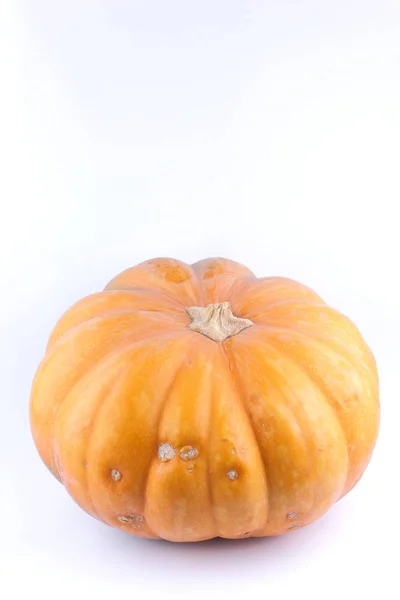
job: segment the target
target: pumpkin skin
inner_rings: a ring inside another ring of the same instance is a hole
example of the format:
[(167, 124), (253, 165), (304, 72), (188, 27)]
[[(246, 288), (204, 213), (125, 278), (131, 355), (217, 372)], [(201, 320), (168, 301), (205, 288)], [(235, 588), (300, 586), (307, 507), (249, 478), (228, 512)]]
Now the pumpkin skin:
[[(328, 306), (312, 289), (289, 279), (277, 277), (258, 278), (241, 264), (215, 257), (191, 265), (165, 258), (147, 261), (118, 275), (100, 292), (80, 300), (62, 316), (51, 334), (46, 353), (33, 382), (30, 405), (32, 435), (42, 460), (86, 513), (136, 536), (190, 543), (215, 537), (233, 538), (271, 536), (289, 532), (316, 520), (357, 483), (369, 462), (378, 433), (379, 417), (378, 377), (374, 357), (352, 321)], [(201, 312), (210, 305), (221, 306), (229, 306), (234, 316), (252, 322), (236, 334), (218, 342), (190, 328), (192, 322), (187, 310), (192, 307)]]

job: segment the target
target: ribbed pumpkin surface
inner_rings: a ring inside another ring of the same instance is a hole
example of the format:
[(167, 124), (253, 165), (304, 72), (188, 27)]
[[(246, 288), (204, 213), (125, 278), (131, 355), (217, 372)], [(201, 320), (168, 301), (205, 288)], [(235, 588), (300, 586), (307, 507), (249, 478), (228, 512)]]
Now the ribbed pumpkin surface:
[[(174, 541), (198, 541), (218, 536), (232, 538), (281, 534), (312, 522), (352, 488), (366, 468), (376, 439), (379, 419), (378, 382), (374, 358), (354, 324), (307, 287), (288, 279), (276, 277), (258, 279), (245, 267), (225, 259), (208, 259), (191, 266), (172, 259), (149, 260), (116, 276), (104, 291), (83, 299), (66, 312), (53, 330), (45, 356), (34, 379), (31, 400), (31, 424), (35, 443), (44, 462), (84, 510), (111, 525), (138, 536), (162, 538)], [(235, 318), (251, 320), (251, 325), (219, 342), (189, 328), (191, 321), (187, 308), (227, 305)]]

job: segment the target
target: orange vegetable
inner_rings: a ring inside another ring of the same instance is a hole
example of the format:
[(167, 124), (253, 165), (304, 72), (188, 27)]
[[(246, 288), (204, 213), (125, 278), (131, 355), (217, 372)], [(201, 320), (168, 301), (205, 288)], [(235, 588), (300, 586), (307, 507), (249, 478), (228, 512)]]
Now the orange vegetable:
[(172, 259), (154, 259), (122, 272), (103, 291), (83, 299), (66, 312), (54, 329), (33, 384), (30, 413), (33, 436), (41, 458), (83, 509), (106, 523), (138, 536), (179, 541), (196, 541), (216, 537), (235, 538), (283, 534), (316, 520), (356, 484), (369, 462), (379, 427), (378, 377), (374, 357), (353, 323), (328, 305), (312, 290), (294, 281), (278, 277), (258, 279), (246, 267), (225, 259), (208, 259), (190, 266)]

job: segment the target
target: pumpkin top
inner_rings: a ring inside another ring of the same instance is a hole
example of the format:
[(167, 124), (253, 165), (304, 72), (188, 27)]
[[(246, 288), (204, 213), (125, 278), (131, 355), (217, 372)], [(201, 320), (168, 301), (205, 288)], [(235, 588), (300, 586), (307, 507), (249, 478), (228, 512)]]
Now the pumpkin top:
[(229, 301), (220, 303), (210, 304), (206, 307), (192, 307), (185, 309), (192, 321), (188, 326), (188, 328), (201, 334), (215, 341), (222, 341), (241, 332), (244, 329), (255, 324), (249, 319), (237, 317), (232, 313)]

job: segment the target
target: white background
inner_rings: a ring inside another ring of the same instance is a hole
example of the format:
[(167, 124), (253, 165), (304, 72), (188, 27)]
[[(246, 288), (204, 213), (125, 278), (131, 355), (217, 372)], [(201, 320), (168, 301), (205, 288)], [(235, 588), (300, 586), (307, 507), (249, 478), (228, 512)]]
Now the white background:
[[(43, 598), (109, 597), (124, 591), (132, 597), (201, 598), (206, 593), (227, 597), (322, 598), (371, 596), (389, 585), (385, 598), (398, 598), (399, 471), (398, 462), (400, 327), (399, 275), (400, 127), (400, 3), (395, 0), (313, 0), (201, 0), (68, 0), (4, 0), (0, 4), (0, 185), (1, 327), (0, 510), (0, 590), (8, 600), (23, 593)], [(182, 545), (133, 539), (84, 515), (40, 462), (30, 437), (28, 415), (30, 385), (51, 328), (65, 309), (79, 298), (100, 289), (116, 273), (149, 257), (170, 256), (189, 262), (216, 255), (234, 258), (261, 275), (284, 275), (305, 282), (356, 322), (376, 355), (381, 378), (382, 426), (374, 457), (361, 483), (319, 522), (280, 538)]]

